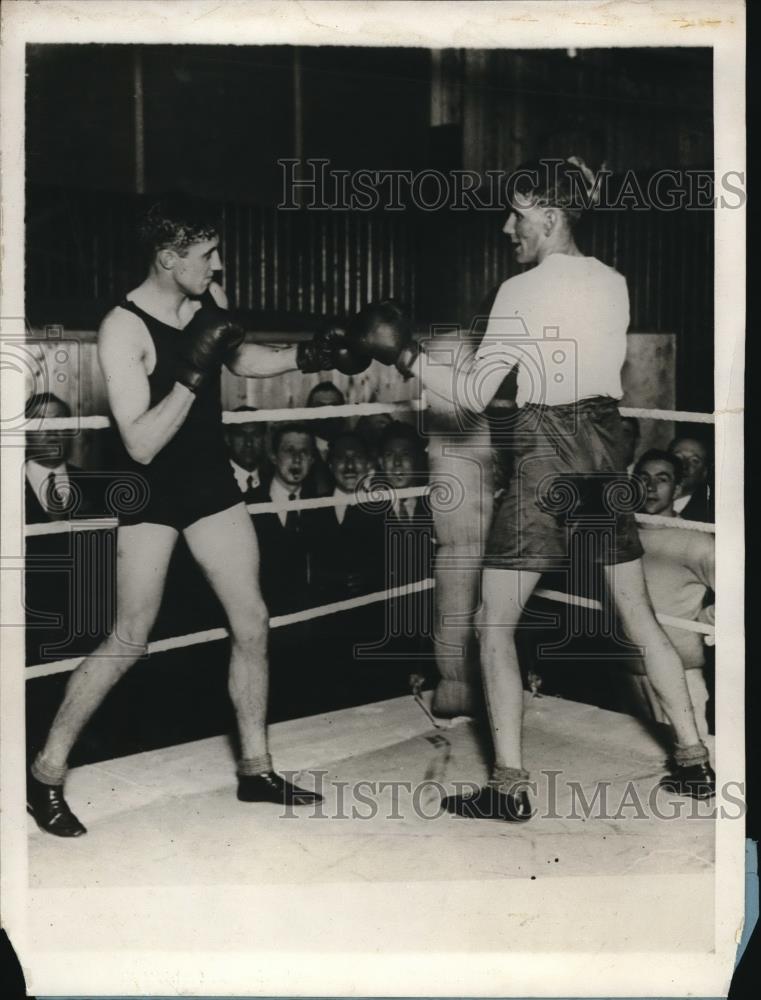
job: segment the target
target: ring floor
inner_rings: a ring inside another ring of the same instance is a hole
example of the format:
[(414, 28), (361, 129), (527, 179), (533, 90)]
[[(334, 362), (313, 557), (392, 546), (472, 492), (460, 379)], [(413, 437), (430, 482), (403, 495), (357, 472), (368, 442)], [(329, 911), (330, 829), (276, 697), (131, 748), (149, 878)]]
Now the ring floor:
[[(438, 811), (440, 788), (451, 791), (453, 781), (485, 781), (488, 752), (472, 719), (437, 730), (411, 696), (274, 725), (270, 734), (276, 768), (299, 771), (302, 785), (321, 782), (326, 799), (323, 809), (242, 804), (235, 797), (234, 761), (230, 744), (223, 736), (73, 769), (67, 783), (67, 799), (89, 830), (87, 836), (68, 842), (41, 833), (29, 819), (29, 867), (32, 935), (37, 948), (59, 950), (87, 943), (91, 947), (143, 947), (166, 934), (166, 920), (150, 910), (151, 893), (229, 889), (228, 900), (262, 899), (290, 886), (318, 893), (349, 887), (345, 899), (359, 891), (369, 903), (375, 890), (396, 882), (409, 902), (427, 883), (472, 885), (474, 906), (494, 892), (504, 901), (521, 879), (555, 888), (559, 908), (567, 886), (589, 885), (589, 906), (599, 890), (610, 903), (610, 885), (621, 884), (620, 917), (630, 904), (639, 915), (635, 935), (611, 923), (606, 932), (611, 942), (637, 949), (659, 948), (668, 932), (686, 948), (710, 949), (713, 933), (714, 823), (709, 805), (654, 792), (665, 758), (664, 746), (638, 720), (580, 703), (527, 695), (525, 723), (526, 763), (537, 783), (537, 816), (525, 824), (459, 819)], [(234, 906), (206, 921), (205, 947), (230, 948), (249, 940)], [(432, 929), (417, 925), (413, 940), (421, 947), (429, 931), (438, 945), (463, 947), (463, 928), (442, 920)], [(585, 913), (557, 913), (564, 947), (585, 947)], [(99, 904), (71, 924), (71, 903), (97, 888)], [(525, 935), (532, 948), (558, 945), (551, 932), (536, 944), (536, 927), (510, 932), (517, 948)], [(660, 917), (651, 924), (634, 908), (640, 887)], [(483, 949), (504, 947), (504, 929), (497, 920), (492, 935), (478, 940)], [(349, 947), (360, 922), (347, 915), (340, 946)], [(197, 932), (187, 911), (173, 916), (181, 939), (183, 920), (190, 938)], [(303, 929), (314, 947), (326, 947), (318, 925)], [(647, 804), (656, 801), (662, 815), (681, 808), (679, 818), (658, 819)], [(399, 918), (399, 947), (410, 947), (410, 931)], [(276, 920), (256, 940), (277, 940)], [(119, 920), (101, 915), (118, 901)], [(603, 787), (607, 808), (592, 804)]]

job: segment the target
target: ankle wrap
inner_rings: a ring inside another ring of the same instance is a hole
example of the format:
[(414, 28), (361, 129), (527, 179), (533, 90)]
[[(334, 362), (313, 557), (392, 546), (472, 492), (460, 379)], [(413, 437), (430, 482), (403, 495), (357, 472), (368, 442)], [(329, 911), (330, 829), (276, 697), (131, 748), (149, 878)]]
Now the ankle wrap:
[(43, 763), (38, 756), (32, 764), (30, 769), (33, 777), (42, 783), (53, 786), (60, 786), (64, 784), (68, 769), (66, 765), (60, 766)]
[(508, 793), (512, 792), (516, 785), (524, 785), (530, 780), (530, 775), (528, 771), (518, 768), (507, 767), (495, 765), (492, 770), (488, 785)]
[(272, 771), (272, 759), (269, 753), (265, 753), (256, 757), (250, 758), (243, 758), (237, 761), (236, 774), (241, 777), (254, 776), (266, 773)]
[(684, 747), (677, 744), (674, 749), (674, 761), (678, 767), (686, 767), (708, 762), (709, 758), (708, 750), (702, 742)]

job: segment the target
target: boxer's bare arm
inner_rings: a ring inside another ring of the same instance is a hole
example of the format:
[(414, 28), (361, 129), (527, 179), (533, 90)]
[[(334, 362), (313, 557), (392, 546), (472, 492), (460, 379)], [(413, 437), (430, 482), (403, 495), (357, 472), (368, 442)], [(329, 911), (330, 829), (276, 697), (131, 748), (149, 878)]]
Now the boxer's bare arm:
[[(296, 370), (296, 347), (243, 343), (227, 363), (227, 367), (234, 374), (246, 377), (270, 377)], [(229, 303), (224, 289), (214, 281), (210, 287), (210, 292), (217, 305), (223, 309), (229, 309)]]
[(277, 345), (244, 343), (226, 365), (234, 374), (246, 377), (261, 378), (274, 376), (297, 370), (296, 355), (296, 345)]
[(141, 464), (149, 464), (155, 456), (174, 436), (186, 418), (195, 398), (192, 392), (179, 383), (154, 407), (150, 408), (150, 389), (145, 363), (149, 340), (142, 321), (128, 312), (117, 308), (108, 314), (101, 325), (98, 336), (98, 358), (105, 378), (110, 407), (127, 451), (132, 458)]
[(432, 349), (421, 351), (413, 366), (413, 374), (417, 375), (434, 405), (437, 403), (476, 413), (483, 412), (490, 404), (516, 359), (506, 357), (497, 359), (488, 356), (481, 358), (463, 348), (461, 343), (455, 342), (451, 345), (440, 343)]

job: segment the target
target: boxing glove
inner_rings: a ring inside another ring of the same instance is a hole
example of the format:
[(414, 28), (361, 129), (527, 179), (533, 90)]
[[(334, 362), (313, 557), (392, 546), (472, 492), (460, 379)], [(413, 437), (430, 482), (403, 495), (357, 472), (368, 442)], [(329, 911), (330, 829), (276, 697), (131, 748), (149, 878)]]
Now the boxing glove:
[(329, 328), (317, 332), (311, 340), (298, 343), (296, 360), (298, 369), (304, 373), (313, 373), (335, 369), (343, 374), (352, 375), (360, 373), (368, 368), (372, 359), (368, 356), (362, 356), (352, 350), (346, 336), (342, 330), (335, 328)]
[(416, 351), (413, 340), (411, 325), (407, 317), (397, 303), (392, 300), (384, 300), (366, 305), (352, 321), (347, 334), (350, 348), (359, 357), (368, 357), (388, 366), (396, 365), (404, 375), (411, 365), (410, 351), (414, 358)]
[(237, 349), (244, 340), (245, 334), (242, 328), (230, 318), (228, 314), (221, 310), (203, 308), (198, 310), (183, 331), (176, 374), (176, 380), (195, 393), (211, 375), (217, 373), (229, 355)]

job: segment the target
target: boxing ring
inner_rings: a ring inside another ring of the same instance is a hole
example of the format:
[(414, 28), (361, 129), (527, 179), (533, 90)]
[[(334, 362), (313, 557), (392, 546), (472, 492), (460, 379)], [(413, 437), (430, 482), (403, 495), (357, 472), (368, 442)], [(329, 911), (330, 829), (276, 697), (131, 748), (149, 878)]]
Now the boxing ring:
[[(290, 886), (325, 891), (359, 883), (369, 895), (385, 883), (399, 881), (411, 886), (442, 879), (477, 883), (479, 899), (491, 885), (552, 878), (561, 894), (565, 880), (578, 876), (659, 875), (668, 894), (671, 879), (692, 880), (703, 903), (699, 911), (676, 904), (666, 919), (686, 949), (710, 948), (713, 937), (714, 820), (712, 803), (690, 801), (689, 815), (667, 822), (639, 817), (623, 801), (633, 788), (646, 798), (662, 771), (665, 754), (661, 728), (619, 713), (555, 697), (525, 695), (526, 767), (539, 777), (536, 802), (542, 814), (528, 824), (470, 822), (439, 812), (436, 802), (453, 781), (486, 781), (489, 751), (474, 719), (440, 720), (431, 713), (431, 692), (412, 691), (411, 695), (270, 725), (270, 740), (276, 766), (309, 785), (320, 781), (325, 807), (288, 817), (280, 806), (240, 804), (234, 796), (235, 762), (230, 742), (222, 736), (72, 768), (66, 790), (90, 835), (65, 844), (40, 832), (29, 818), (29, 877), (31, 898), (40, 900), (40, 917), (32, 907), (32, 935), (44, 950), (72, 948), (75, 934), (59, 904), (96, 886), (101, 893), (123, 893), (136, 884), (175, 891), (192, 883), (202, 892), (228, 886), (232, 898), (249, 887), (265, 894)], [(90, 947), (150, 948), (167, 930), (137, 901), (128, 927), (100, 909), (83, 915)], [(402, 414), (421, 409), (425, 403), (376, 403), (222, 414), (224, 422), (315, 420), (383, 413)], [(269, 626), (277, 629), (432, 589), (435, 580), (428, 579), (274, 617)], [(218, 641), (229, 634), (222, 627), (151, 641), (149, 655)], [(248, 947), (241, 921), (225, 920), (215, 930), (205, 921), (204, 948)], [(414, 947), (463, 947), (458, 928), (442, 921), (417, 929)], [(27, 525), (26, 536), (115, 528), (116, 518)], [(34, 430), (97, 429), (111, 425), (105, 416), (35, 420)], [(713, 415), (621, 407), (622, 415), (712, 424)], [(368, 495), (297, 500), (287, 504), (287, 510), (307, 510), (368, 501)], [(78, 657), (34, 664), (25, 670), (28, 679), (69, 672), (82, 661)], [(535, 596), (562, 604), (599, 609), (600, 602), (580, 595), (539, 588)], [(402, 490), (371, 490), (370, 501), (381, 503), (435, 492), (435, 484)], [(614, 815), (583, 812), (601, 781), (618, 808)], [(714, 533), (714, 525), (638, 514), (639, 522)], [(664, 932), (663, 921), (639, 928), (638, 948), (657, 948)], [(713, 626), (657, 614), (661, 623), (701, 633), (712, 643)], [(344, 918), (340, 935), (340, 949), (360, 948), (359, 928)], [(572, 931), (563, 925), (567, 947), (585, 948), (585, 921), (581, 916)], [(278, 950), (277, 932), (255, 919), (261, 947)], [(303, 930), (310, 948), (330, 948), (318, 926)], [(555, 766), (575, 775), (576, 786), (552, 787)], [(373, 786), (363, 806), (346, 793), (369, 781)], [(249, 504), (251, 514), (285, 510), (281, 503)], [(616, 926), (611, 926), (601, 947), (621, 947)], [(492, 938), (479, 943), (486, 950), (504, 947), (496, 926)], [(180, 910), (175, 919), (192, 937), (191, 915)], [(622, 907), (636, 905), (636, 879), (629, 899)], [(658, 802), (679, 803), (662, 790)], [(396, 789), (396, 805), (389, 800), (389, 788)]]

